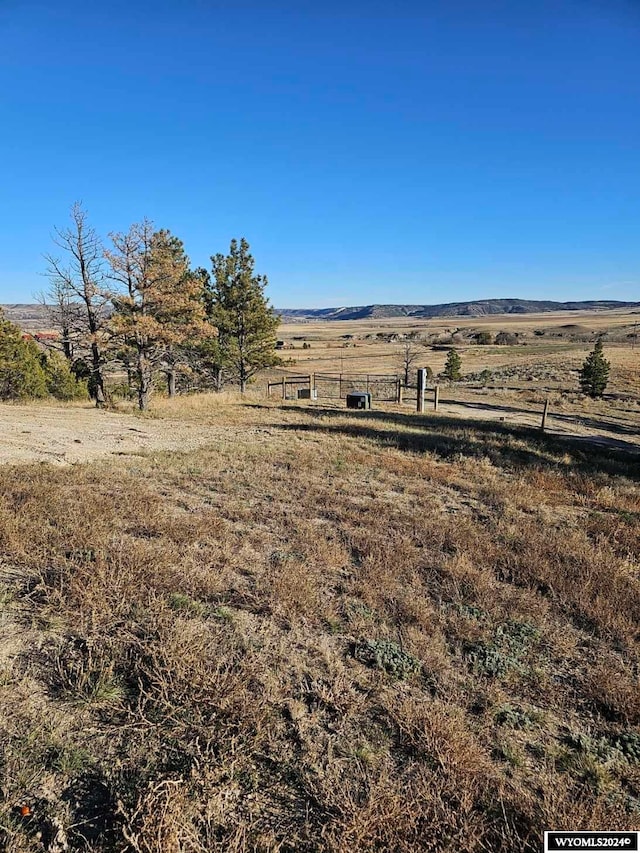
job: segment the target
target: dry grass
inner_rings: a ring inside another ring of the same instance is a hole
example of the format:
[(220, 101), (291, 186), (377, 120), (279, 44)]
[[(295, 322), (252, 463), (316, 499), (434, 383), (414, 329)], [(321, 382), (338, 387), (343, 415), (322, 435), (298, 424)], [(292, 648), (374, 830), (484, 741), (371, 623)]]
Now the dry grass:
[(639, 556), (640, 468), (635, 458), (607, 455), (497, 424), (411, 417), (398, 412), (355, 413), (202, 397), (157, 406), (154, 417), (233, 427), (214, 432), (211, 446), (186, 453), (163, 453), (61, 469), (45, 465), (0, 468), (0, 545), (4, 611), (0, 683), (0, 734), (3, 750), (0, 835), (6, 851), (76, 850), (181, 853), (201, 851), (538, 850), (543, 828), (637, 828), (640, 824)]
[[(637, 366), (637, 350), (631, 347), (631, 338), (639, 315), (633, 310), (602, 311), (448, 317), (418, 320), (414, 318), (391, 318), (348, 321), (283, 323), (278, 336), (294, 349), (284, 349), (282, 356), (293, 361), (284, 368), (290, 372), (332, 372), (397, 373), (401, 371), (402, 341), (389, 340), (390, 336), (415, 335), (429, 343), (449, 341), (452, 335), (463, 358), (463, 373), (479, 372), (485, 369), (495, 370), (512, 365), (566, 368), (569, 362), (579, 365), (591, 348), (596, 335), (604, 333), (608, 356), (613, 363), (612, 389), (638, 391)], [(479, 331), (489, 331), (493, 337), (500, 332), (519, 335), (519, 346), (475, 346), (472, 336)], [(421, 362), (438, 372), (443, 369), (447, 353), (427, 346)], [(625, 377), (630, 380), (632, 388), (626, 388)], [(633, 373), (627, 378), (624, 374), (629, 367)], [(305, 340), (311, 349), (301, 349)], [(569, 379), (569, 385), (576, 387), (575, 380)]]

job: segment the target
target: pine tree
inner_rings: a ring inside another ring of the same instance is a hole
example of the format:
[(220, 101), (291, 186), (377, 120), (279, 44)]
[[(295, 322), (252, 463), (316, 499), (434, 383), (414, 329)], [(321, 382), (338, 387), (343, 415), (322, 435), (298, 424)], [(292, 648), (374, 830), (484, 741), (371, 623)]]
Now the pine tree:
[(189, 366), (192, 373), (198, 378), (200, 387), (209, 389), (213, 386), (216, 391), (221, 391), (223, 387), (223, 378), (224, 360), (219, 331), (213, 320), (214, 307), (210, 273), (200, 266), (191, 273), (198, 280), (205, 314), (205, 323), (207, 333), (191, 341), (184, 351), (185, 359)]
[(461, 359), (458, 353), (455, 349), (451, 349), (448, 354), (443, 373), (443, 377), (451, 381), (456, 381), (461, 379)]
[(610, 371), (610, 362), (604, 358), (603, 351), (603, 343), (600, 337), (596, 343), (593, 350), (586, 359), (580, 371), (580, 384), (583, 392), (594, 398), (602, 396), (607, 385)]
[(210, 287), (210, 320), (218, 329), (221, 369), (230, 373), (233, 379), (239, 383), (241, 392), (245, 392), (247, 383), (259, 370), (275, 365), (279, 360), (275, 351), (276, 332), (280, 319), (274, 312), (264, 293), (267, 283), (266, 276), (254, 274), (254, 260), (249, 251), (249, 244), (243, 237), (239, 244), (235, 239), (231, 241), (229, 255), (212, 255), (213, 277)]
[(23, 339), (20, 329), (5, 318), (0, 310), (0, 400), (12, 400), (47, 397), (47, 384), (42, 355), (35, 341)]
[(139, 409), (143, 410), (148, 407), (155, 373), (162, 370), (167, 374), (170, 394), (175, 391), (175, 374), (180, 358), (180, 348), (196, 338), (209, 334), (210, 328), (205, 322), (201, 280), (190, 272), (188, 259), (181, 242), (166, 230), (154, 231), (151, 223), (145, 220), (141, 224), (133, 225), (126, 234), (111, 234), (114, 249), (106, 253), (111, 269), (111, 279), (120, 286), (120, 293), (113, 298), (114, 312), (111, 323), (113, 335), (124, 349), (132, 354), (132, 378), (137, 392)]
[(48, 353), (43, 360), (46, 379), (46, 386), (49, 393), (57, 399), (68, 401), (76, 399), (86, 399), (88, 395), (87, 382), (78, 379), (73, 372), (68, 359), (58, 352), (53, 351)]

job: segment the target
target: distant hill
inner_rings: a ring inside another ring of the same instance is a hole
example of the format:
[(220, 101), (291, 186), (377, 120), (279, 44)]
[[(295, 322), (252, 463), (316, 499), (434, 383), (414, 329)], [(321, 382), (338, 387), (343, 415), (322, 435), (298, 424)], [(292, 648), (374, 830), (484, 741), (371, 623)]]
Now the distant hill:
[[(396, 317), (425, 318), (462, 316), (477, 317), (500, 314), (522, 314), (564, 311), (592, 311), (609, 309), (640, 308), (640, 302), (629, 302), (609, 300), (595, 300), (564, 302), (557, 302), (544, 300), (494, 299), (426, 305), (389, 305), (375, 304), (366, 306), (308, 309), (276, 309), (284, 320), (324, 320), (329, 321), (392, 318)], [(23, 328), (37, 330), (47, 328), (50, 322), (46, 310), (41, 304), (25, 304), (2, 304), (5, 317)]]
[(46, 310), (43, 305), (36, 303), (34, 304), (10, 304), (0, 305), (6, 319), (14, 323), (23, 329), (41, 330), (46, 328), (51, 324)]
[(498, 314), (521, 314), (562, 311), (585, 311), (640, 307), (640, 302), (631, 302), (608, 300), (596, 300), (561, 302), (546, 300), (494, 299), (426, 305), (387, 305), (377, 304), (365, 306), (315, 309), (277, 309), (284, 320), (351, 320), (401, 317), (426, 318), (453, 316), (464, 316), (479, 317)]

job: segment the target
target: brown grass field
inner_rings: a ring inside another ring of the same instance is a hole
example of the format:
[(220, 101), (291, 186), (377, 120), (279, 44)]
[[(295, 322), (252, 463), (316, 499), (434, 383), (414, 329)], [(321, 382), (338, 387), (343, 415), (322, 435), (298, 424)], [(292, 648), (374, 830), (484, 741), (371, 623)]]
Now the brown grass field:
[[(612, 360), (616, 390), (625, 390), (640, 396), (637, 366), (640, 355), (640, 341), (635, 341), (640, 313), (625, 311), (598, 311), (583, 313), (565, 311), (556, 313), (439, 318), (424, 321), (401, 318), (355, 321), (288, 323), (281, 325), (279, 337), (295, 349), (283, 351), (283, 356), (292, 360), (293, 364), (285, 366), (289, 372), (314, 372), (397, 373), (401, 369), (399, 361), (403, 340), (387, 341), (383, 337), (416, 335), (427, 344), (420, 366), (430, 366), (435, 374), (442, 370), (447, 355), (446, 351), (431, 351), (429, 344), (453, 340), (463, 359), (463, 374), (507, 367), (518, 369), (526, 376), (526, 368), (539, 367), (550, 370), (579, 367), (598, 335), (604, 333), (608, 357)], [(494, 336), (500, 332), (517, 333), (520, 339), (518, 346), (476, 346), (472, 339), (473, 333), (487, 330)], [(303, 342), (309, 343), (310, 349), (302, 350)]]
[[(243, 400), (230, 393), (156, 401), (149, 417), (77, 407), (2, 406), (3, 431), (14, 443), (0, 467), (0, 847), (10, 853), (78, 851), (148, 853), (208, 853), (212, 851), (469, 851), (540, 851), (543, 829), (640, 829), (640, 467), (637, 451), (637, 356), (627, 339), (605, 345), (613, 366), (610, 393), (601, 403), (582, 399), (568, 368), (592, 347), (566, 335), (551, 342), (540, 335), (514, 347), (461, 347), (464, 372), (505, 369), (486, 389), (466, 383), (445, 389), (441, 412), (416, 415), (408, 405), (377, 405), (372, 412), (348, 412), (337, 401), (312, 405), (267, 398), (260, 388)], [(307, 335), (312, 349), (284, 351), (296, 359), (331, 354), (339, 370), (340, 334), (361, 334), (352, 323), (285, 327), (280, 337)], [(362, 341), (362, 365), (393, 366), (398, 342)], [(543, 398), (550, 393), (557, 419), (547, 435), (533, 428)], [(555, 318), (487, 318), (501, 330), (510, 322), (552, 329)], [(424, 350), (435, 370), (443, 353)], [(522, 369), (549, 372), (530, 381)], [(609, 321), (627, 330), (633, 317)]]

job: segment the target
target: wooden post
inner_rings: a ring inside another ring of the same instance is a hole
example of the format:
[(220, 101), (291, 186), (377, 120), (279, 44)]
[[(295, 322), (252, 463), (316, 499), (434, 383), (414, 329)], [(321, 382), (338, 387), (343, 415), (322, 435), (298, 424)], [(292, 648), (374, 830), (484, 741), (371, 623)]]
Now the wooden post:
[(282, 399), (286, 401), (286, 380), (284, 376), (282, 378)]
[(417, 374), (417, 394), (416, 409), (418, 413), (424, 413), (425, 392), (426, 382), (426, 369), (418, 369)]
[(342, 399), (342, 373), (340, 373), (339, 376), (339, 399)]
[(439, 401), (439, 386), (437, 383), (434, 388), (434, 411), (438, 411)]
[(267, 382), (267, 396), (270, 397), (271, 395), (271, 383), (269, 382)]
[(315, 373), (312, 373), (310, 377), (310, 388), (312, 392), (316, 389), (316, 380)]
[(548, 412), (549, 404), (549, 400), (548, 397), (545, 401), (541, 424), (541, 431), (543, 432), (545, 431)]
[(402, 379), (398, 376), (397, 383), (397, 403), (402, 405), (403, 401), (403, 390)]

